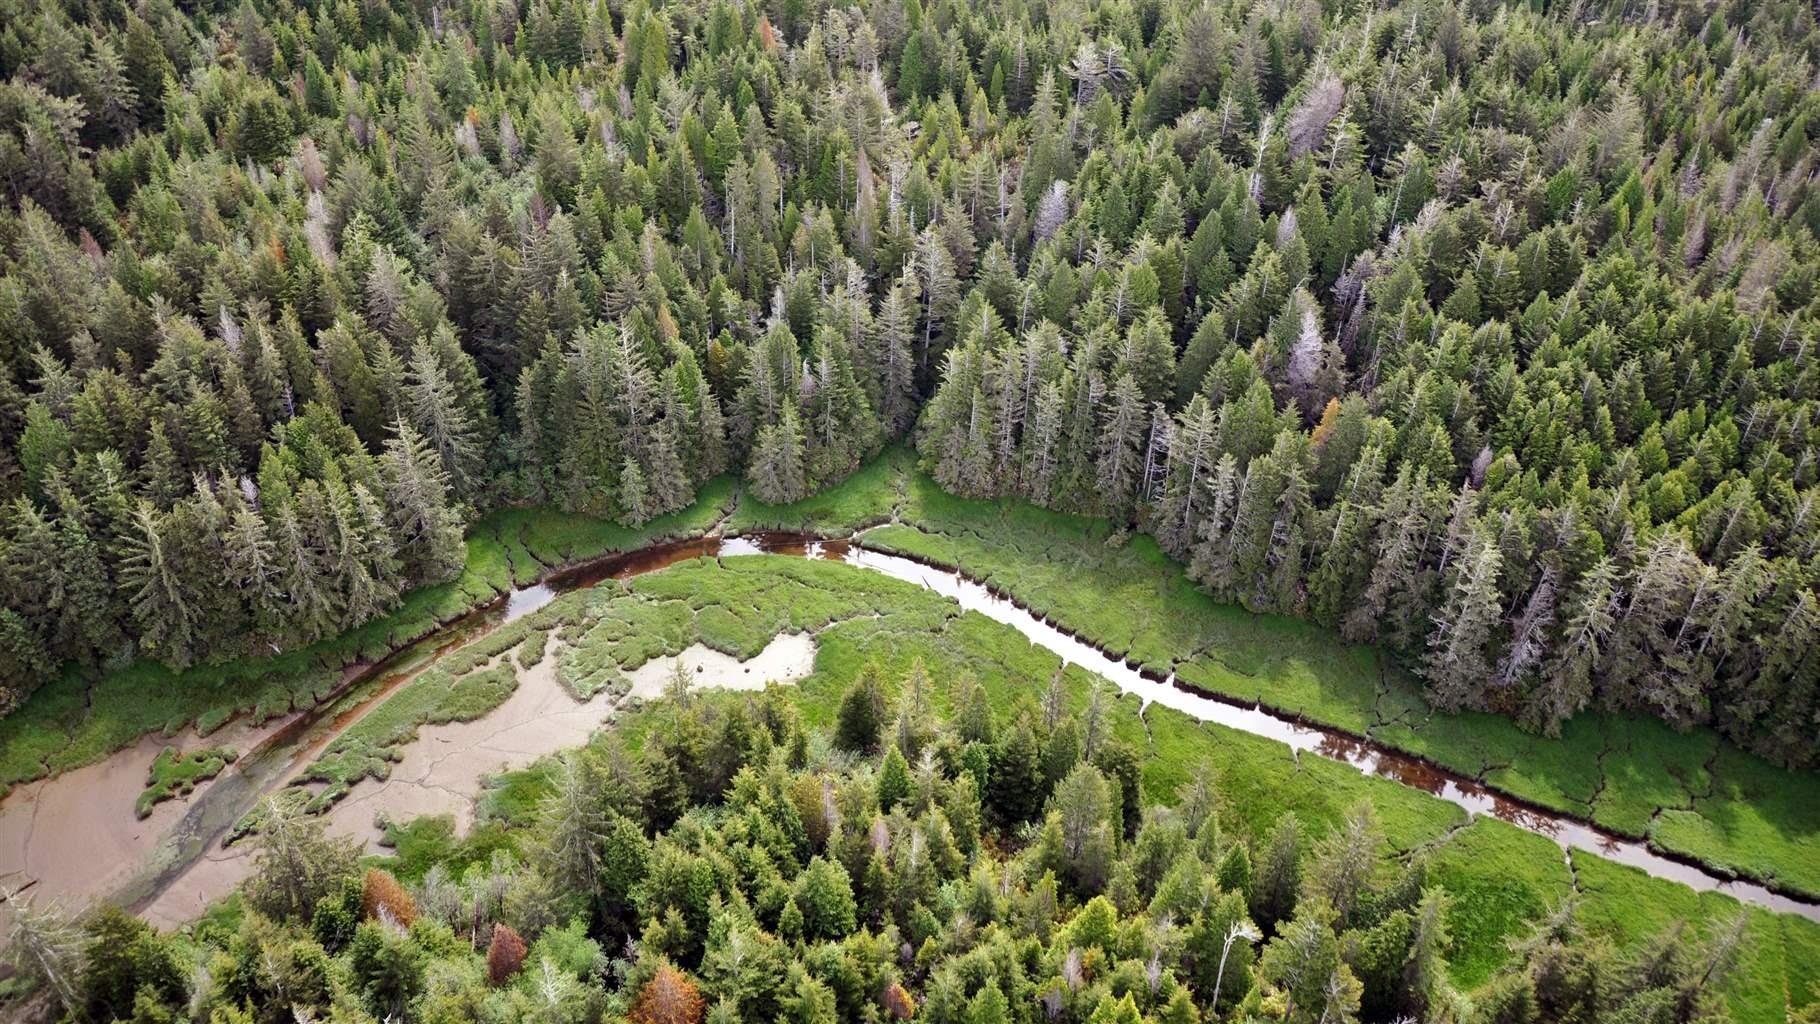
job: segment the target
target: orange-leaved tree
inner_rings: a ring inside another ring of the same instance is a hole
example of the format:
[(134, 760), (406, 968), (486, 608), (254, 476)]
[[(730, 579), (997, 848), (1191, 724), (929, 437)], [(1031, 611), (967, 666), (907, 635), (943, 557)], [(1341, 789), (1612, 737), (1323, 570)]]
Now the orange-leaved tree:
[(487, 965), (489, 980), (493, 986), (502, 985), (520, 970), (526, 957), (527, 947), (521, 936), (509, 926), (502, 923), (495, 923), (487, 953)]
[(383, 870), (369, 869), (364, 877), (363, 890), (363, 901), (366, 917), (376, 919), (386, 916), (402, 927), (409, 927), (418, 916), (414, 900), (393, 875)]
[(696, 985), (687, 975), (667, 963), (660, 967), (653, 978), (642, 987), (630, 1013), (630, 1019), (636, 1024), (699, 1024), (703, 1017), (705, 1002)]

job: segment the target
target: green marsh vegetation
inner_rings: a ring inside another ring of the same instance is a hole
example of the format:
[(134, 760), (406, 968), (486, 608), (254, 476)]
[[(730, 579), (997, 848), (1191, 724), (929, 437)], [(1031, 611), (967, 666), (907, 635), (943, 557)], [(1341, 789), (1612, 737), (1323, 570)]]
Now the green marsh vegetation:
[(463, 571), (455, 580), (410, 591), (398, 608), (357, 628), (297, 650), (274, 655), (252, 655), (176, 670), (143, 658), (126, 668), (98, 673), (73, 667), (49, 682), (14, 713), (0, 719), (0, 784), (8, 787), (98, 761), (154, 731), (172, 734), (191, 726), (204, 737), (239, 714), (259, 723), (314, 705), (339, 687), (348, 666), (375, 662), (551, 570), (666, 540), (698, 535), (715, 523), (732, 503), (735, 488), (730, 480), (710, 481), (695, 506), (633, 529), (584, 515), (548, 510), (502, 509), (469, 530)]
[[(511, 653), (534, 641), (556, 645), (556, 678), (578, 702), (602, 693), (623, 697), (629, 686), (627, 675), (654, 658), (677, 655), (696, 642), (743, 660), (758, 654), (779, 632), (814, 633), (830, 623), (855, 616), (908, 615), (934, 615), (939, 603), (907, 584), (826, 564), (782, 558), (742, 556), (719, 561), (704, 559), (681, 563), (657, 574), (576, 591), (435, 661), (388, 693), (347, 727), (296, 780), (298, 784), (323, 783), (307, 806), (317, 812), (340, 799), (363, 778), (385, 779), (402, 746), (414, 740), (421, 725), (476, 720), (500, 705), (520, 683)], [(529, 668), (520, 652), (516, 665)]]
[[(1536, 804), (1582, 818), (1622, 835), (1646, 837), (1662, 848), (1726, 872), (1769, 881), (1790, 892), (1820, 895), (1820, 810), (1809, 797), (1813, 774), (1779, 767), (1732, 746), (1711, 730), (1678, 731), (1655, 719), (1631, 713), (1582, 713), (1552, 739), (1525, 732), (1503, 716), (1479, 712), (1437, 713), (1396, 658), (1307, 623), (1217, 602), (1196, 588), (1184, 570), (1143, 534), (1122, 534), (1106, 520), (1053, 512), (1016, 500), (983, 501), (954, 498), (921, 472), (907, 470), (893, 485), (858, 479), (831, 489), (825, 502), (848, 510), (844, 525), (899, 520), (864, 531), (863, 545), (961, 570), (1108, 652), (1198, 688), (1377, 740)], [(766, 525), (814, 532), (818, 523), (805, 517), (770, 519)]]
[(146, 788), (137, 801), (135, 810), (140, 819), (149, 816), (155, 804), (163, 800), (180, 799), (188, 795), (198, 783), (213, 779), (238, 757), (238, 752), (230, 747), (211, 747), (182, 752), (176, 748), (168, 747), (161, 750), (152, 763)]
[[(94, 762), (144, 738), (359, 706), (380, 684), (341, 693), (352, 667), (377, 661), (561, 565), (711, 529), (809, 528), (957, 567), (1153, 673), (1362, 735), (1709, 865), (1818, 897), (1820, 453), (1817, 22), (1810, 3), (1257, 5), (1170, 0), (528, 3), (0, 3), (0, 788)], [(1380, 779), (1112, 697), (973, 614), (831, 570), (726, 559), (568, 600), (413, 674), (324, 753), (329, 794), (384, 770), (421, 724), (484, 716), (532, 663), (580, 696), (618, 689), (629, 666), (692, 642), (747, 655), (783, 630), (818, 629), (819, 672), (779, 701), (722, 694), (628, 716), (595, 766), (639, 804), (600, 808), (571, 767), (505, 779), (483, 853), (403, 824), (405, 882), (364, 878), (290, 806), (269, 821), (308, 885), (250, 890), (171, 945), (104, 911), (74, 935), (43, 916), (36, 992), (81, 1019), (285, 1016), (291, 1001), (334, 1019), (933, 1020), (1456, 1019), (1769, 1018), (1810, 998), (1817, 941), (1807, 927), (1674, 890), (1578, 855), (1556, 867), (1537, 843)], [(1372, 854), (1367, 880), (1325, 893), (1333, 916), (1206, 889), (1194, 913), (1152, 914), (1162, 879), (1089, 878), (1079, 857), (1192, 844), (1218, 888), (1243, 890), (1241, 859), (1312, 858), (1339, 828)], [(1049, 890), (1049, 807), (958, 762), (985, 720), (1055, 787), (1089, 764), (1072, 789), (1109, 828), (1062, 829), (1069, 871)], [(946, 851), (917, 779), (944, 795), (976, 785), (981, 845), (865, 905), (868, 846)], [(826, 751), (861, 669), (875, 662), (891, 702), (923, 693), (888, 750)], [(595, 831), (542, 860), (563, 802), (621, 851), (653, 850), (648, 878), (580, 878)], [(765, 828), (806, 777), (854, 795), (820, 841)], [(1206, 938), (1245, 911), (1261, 919), (1231, 993), (1204, 974)], [(450, 894), (483, 889), (502, 932), (457, 927)], [(692, 725), (723, 731), (712, 766), (681, 772)], [(1175, 805), (1184, 842), (1146, 828), (1146, 804)], [(1542, 978), (1596, 974), (1610, 985), (1524, 994)], [(1184, 792), (1223, 797), (1219, 832)], [(184, 961), (222, 984), (194, 992)], [(922, 749), (954, 752), (926, 775)]]
[[(162, 942), (224, 966), (264, 951), (318, 947), (338, 968), (304, 998), (430, 1018), (451, 1011), (513, 1020), (515, 1002), (559, 984), (568, 1020), (627, 1015), (665, 969), (740, 1017), (809, 993), (839, 1019), (890, 1006), (894, 983), (927, 1015), (972, 1020), (962, 974), (979, 971), (1010, 998), (1052, 993), (1087, 1019), (1131, 999), (1135, 1020), (1278, 1019), (1292, 1000), (1332, 992), (1349, 1017), (1447, 1006), (1475, 1021), (1512, 1004), (1576, 1001), (1602, 1015), (1683, 1000), (1735, 1021), (1780, 1021), (1816, 969), (1820, 930), (1801, 918), (1753, 911), (1576, 851), (1568, 864), (1555, 843), (1325, 759), (1120, 697), (995, 622), (861, 569), (769, 555), (686, 562), (595, 598), (597, 610), (550, 605), (546, 627), (581, 640), (621, 601), (751, 604), (769, 629), (816, 629), (817, 670), (797, 685), (755, 693), (701, 690), (631, 708), (586, 748), (499, 779), (472, 834), (455, 837), (444, 818), (393, 825), (393, 857), (370, 861), (366, 876), (293, 809), (259, 844), (274, 867), (281, 848), (319, 867), (308, 912), (292, 912), (268, 879), (192, 930)], [(502, 925), (534, 952), (495, 983), (450, 981), (482, 974)], [(385, 986), (344, 988), (383, 955), (404, 966)], [(1233, 923), (1257, 928), (1239, 938), (1216, 990), (1216, 954)], [(1316, 957), (1326, 980), (1297, 994), (1295, 957)], [(818, 610), (796, 616), (779, 595), (817, 592)], [(225, 997), (212, 986), (185, 992), (204, 1007)], [(1606, 973), (1606, 985), (1577, 987), (1585, 972)]]

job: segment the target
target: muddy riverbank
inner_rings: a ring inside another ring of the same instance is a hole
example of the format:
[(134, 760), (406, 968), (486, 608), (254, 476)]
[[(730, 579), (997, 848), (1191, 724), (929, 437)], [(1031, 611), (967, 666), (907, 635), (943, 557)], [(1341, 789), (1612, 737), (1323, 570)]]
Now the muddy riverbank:
[[(559, 572), (424, 640), (379, 666), (356, 698), (250, 738), (256, 752), (196, 791), (187, 804), (167, 803), (134, 829), (131, 808), (152, 757), (166, 742), (149, 739), (102, 764), (24, 788), (0, 806), (0, 862), (27, 878), (40, 865), (59, 865), (81, 836), (106, 836), (99, 850), (92, 841), (82, 848), (83, 868), (48, 868), (36, 884), (74, 904), (105, 896), (126, 902), (163, 927), (187, 921), (247, 873), (245, 852), (219, 842), (229, 826), (266, 794), (283, 787), (328, 743), (432, 661), (571, 591), (662, 569), (687, 559), (765, 553), (836, 560), (922, 585), (1019, 632), (1031, 642), (1144, 700), (1279, 742), (1430, 793), (1476, 815), (1492, 815), (1572, 849), (1585, 850), (1700, 889), (1722, 891), (1747, 903), (1820, 920), (1820, 906), (1747, 882), (1729, 879), (1557, 812), (1511, 799), (1478, 782), (1360, 737), (1308, 724), (1261, 706), (1233, 703), (1119, 659), (1032, 613), (1015, 600), (954, 570), (867, 548), (862, 541), (821, 541), (799, 535), (769, 533), (737, 538), (709, 537), (666, 544)], [(556, 654), (520, 675), (518, 687), (502, 706), (472, 722), (424, 727), (385, 782), (364, 781), (329, 812), (330, 829), (375, 846), (381, 819), (447, 812), (465, 829), (485, 776), (583, 742), (618, 706), (607, 696), (579, 703), (554, 681)], [(769, 679), (798, 679), (813, 666), (812, 640), (785, 634), (746, 664), (697, 646), (679, 656), (701, 686), (757, 687)], [(659, 658), (632, 672), (631, 697), (661, 696), (678, 659)], [(82, 824), (40, 834), (33, 818), (59, 819), (66, 809)]]
[[(604, 692), (579, 702), (558, 682), (555, 669), (562, 652), (556, 650), (530, 669), (517, 669), (518, 685), (500, 706), (473, 721), (423, 725), (384, 781), (363, 780), (324, 814), (330, 834), (356, 839), (367, 853), (383, 854), (384, 823), (429, 815), (450, 815), (459, 834), (473, 825), (476, 803), (489, 777), (530, 764), (547, 755), (582, 745), (629, 701), (662, 697), (678, 664), (690, 678), (692, 689), (758, 690), (770, 682), (792, 683), (813, 671), (815, 648), (812, 636), (784, 633), (746, 662), (696, 644), (675, 657), (657, 657), (629, 674), (633, 686), (618, 699)], [(142, 916), (161, 927), (172, 928), (194, 918), (251, 872), (251, 851), (247, 844), (211, 848), (138, 908)], [(281, 785), (294, 781), (295, 771)]]

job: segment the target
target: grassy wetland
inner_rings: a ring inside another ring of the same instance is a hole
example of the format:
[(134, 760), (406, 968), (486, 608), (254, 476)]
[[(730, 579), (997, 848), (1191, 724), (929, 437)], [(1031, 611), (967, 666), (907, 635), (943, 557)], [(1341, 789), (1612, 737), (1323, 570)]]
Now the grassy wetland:
[(65, 1024), (1820, 1024), (1820, 6), (1801, 0), (1417, 0), (1389, 5), (1188, 0), (236, 0), (229, 4), (0, 0), (0, 1019)]

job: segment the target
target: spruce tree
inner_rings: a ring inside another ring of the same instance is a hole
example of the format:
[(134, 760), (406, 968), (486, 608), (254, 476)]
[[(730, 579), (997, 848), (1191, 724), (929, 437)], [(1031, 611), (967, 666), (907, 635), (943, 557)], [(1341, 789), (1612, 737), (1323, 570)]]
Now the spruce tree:
[(747, 472), (747, 481), (756, 497), (769, 504), (786, 504), (800, 499), (805, 494), (804, 438), (794, 405), (787, 405), (778, 422), (760, 429), (756, 438)]
[(407, 376), (406, 390), (408, 417), (440, 459), (443, 470), (456, 494), (469, 498), (475, 497), (481, 485), (481, 444), (474, 425), (459, 401), (454, 383), (449, 377), (428, 342), (419, 341), (412, 349)]
[(448, 578), (460, 569), (464, 555), (460, 519), (448, 506), (448, 484), (443, 465), (419, 433), (402, 417), (394, 425), (393, 437), (389, 438), (380, 464), (386, 503), (405, 578), (420, 584)]
[(127, 539), (127, 552), (121, 564), (120, 585), (128, 596), (143, 650), (176, 667), (186, 667), (194, 657), (196, 621), (194, 585), (178, 556), (177, 544), (164, 519), (149, 502), (142, 501), (133, 512), (134, 529)]
[(880, 678), (880, 670), (875, 663), (867, 663), (843, 697), (838, 714), (835, 738), (836, 745), (844, 749), (863, 753), (875, 749), (880, 741), (886, 710), (885, 699)]
[(1487, 538), (1476, 539), (1454, 566), (1447, 583), (1449, 594), (1435, 618), (1423, 664), (1424, 692), (1431, 705), (1450, 711), (1481, 705), (1493, 670), (1486, 653), (1502, 616), (1498, 586), (1501, 563), (1500, 549)]

